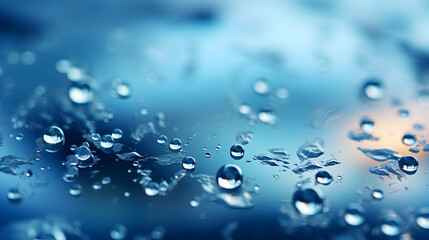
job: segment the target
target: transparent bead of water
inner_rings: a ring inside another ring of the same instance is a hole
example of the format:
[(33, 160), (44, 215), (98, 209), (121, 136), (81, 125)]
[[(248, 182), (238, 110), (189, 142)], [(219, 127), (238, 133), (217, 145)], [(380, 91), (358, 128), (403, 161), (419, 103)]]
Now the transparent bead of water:
[(398, 162), (400, 168), (404, 173), (408, 175), (412, 175), (416, 173), (418, 169), (419, 164), (417, 159), (415, 157), (408, 155), (404, 155), (406, 156), (401, 157)]
[(275, 125), (277, 122), (277, 117), (275, 113), (272, 110), (268, 109), (261, 109), (258, 113), (258, 119), (262, 122), (269, 125)]
[(7, 197), (10, 203), (15, 204), (17, 204), (21, 202), (23, 197), (21, 191), (17, 188), (13, 188), (9, 190), (7, 194)]
[(262, 95), (266, 94), (270, 91), (270, 87), (268, 83), (265, 79), (259, 79), (255, 81), (253, 85), (253, 89), (257, 94), (261, 94)]
[(71, 151), (75, 151), (77, 147), (76, 145), (71, 145), (70, 148)]
[(159, 191), (159, 184), (155, 182), (149, 182), (145, 187), (145, 193), (149, 196), (154, 196), (158, 195)]
[(242, 159), (244, 155), (244, 149), (240, 144), (236, 144), (232, 146), (231, 145), (230, 151), (230, 155), (233, 159), (238, 160)]
[(183, 169), (190, 170), (191, 170), (195, 169), (196, 163), (194, 158), (189, 156), (187, 157), (185, 157), (182, 161), (182, 165)]
[(241, 114), (246, 115), (250, 114), (252, 110), (250, 106), (245, 104), (241, 104), (243, 105), (240, 105), (238, 109)]
[(68, 168), (64, 173), (63, 176), (63, 180), (66, 182), (71, 182), (75, 181), (78, 177), (79, 175), (79, 171), (77, 167), (73, 166), (69, 167)]
[(388, 215), (383, 218), (380, 225), (380, 229), (383, 234), (390, 237), (398, 236), (402, 231), (401, 224), (402, 226), (402, 221), (395, 215)]
[(32, 177), (33, 175), (33, 173), (30, 169), (28, 170), (27, 171), (25, 174), (26, 177)]
[(42, 138), (45, 151), (50, 152), (55, 152), (59, 151), (62, 146), (64, 145), (65, 141), (64, 133), (61, 128), (60, 128), (56, 126), (51, 126), (47, 128), (46, 128), (43, 133)]
[(324, 204), (324, 195), (322, 191), (318, 188), (313, 186), (305, 185), (300, 188), (293, 194), (292, 201), (294, 207), (303, 215), (311, 216), (319, 213), (322, 211)]
[(366, 132), (370, 132), (373, 128), (375, 123), (374, 122), (374, 121), (369, 118), (362, 118), (360, 123), (360, 127), (362, 131)]
[(182, 144), (181, 140), (177, 138), (173, 138), (170, 142), (169, 147), (172, 151), (179, 151), (181, 148)]
[(332, 182), (333, 178), (327, 171), (322, 171), (324, 170), (317, 172), (315, 176), (317, 184), (318, 183), (324, 185), (328, 185)]
[(384, 199), (384, 195), (383, 191), (378, 189), (374, 189), (371, 194), (372, 198), (375, 200), (382, 201), (380, 200)]
[(84, 161), (88, 160), (92, 156), (92, 152), (91, 151), (88, 147), (84, 146), (80, 146), (75, 149), (75, 154), (79, 161)]
[(362, 90), (363, 96), (366, 100), (374, 101), (381, 100), (383, 97), (384, 99), (385, 92), (384, 87), (381, 81), (374, 79), (370, 79), (372, 80), (368, 80), (364, 85)]
[(405, 109), (400, 109), (399, 111), (398, 109), (398, 114), (400, 118), (405, 119), (409, 117), (409, 111)]
[(123, 133), (121, 129), (117, 128), (116, 128), (111, 135), (113, 138), (114, 139), (118, 139), (122, 138)]
[(82, 191), (82, 186), (80, 184), (76, 183), (72, 184), (72, 185), (69, 190), (69, 194), (75, 197), (77, 197), (81, 195)]
[(210, 158), (211, 157), (211, 153), (210, 152), (206, 152), (205, 155), (206, 158)]
[(426, 207), (419, 210), (416, 215), (416, 219), (415, 220), (418, 226), (424, 229), (429, 229), (429, 208)]
[(416, 142), (416, 136), (415, 134), (407, 133), (403, 136), (402, 141), (405, 145), (410, 146), (414, 145)]
[(126, 197), (130, 197), (130, 192), (124, 192), (124, 196)]
[(100, 182), (96, 182), (92, 184), (92, 187), (94, 190), (98, 190), (102, 189), (102, 184)]
[(240, 187), (243, 181), (243, 173), (240, 167), (237, 166), (232, 164), (226, 164), (219, 169), (216, 175), (216, 181), (219, 187), (226, 190), (232, 190), (236, 189)]
[(114, 240), (121, 240), (126, 238), (127, 234), (127, 229), (124, 225), (120, 224), (115, 224), (110, 232), (110, 237)]
[(20, 141), (24, 138), (24, 134), (20, 133), (18, 133), (16, 137), (16, 140)]
[(352, 226), (357, 226), (361, 225), (364, 221), (365, 220), (364, 215), (364, 211), (363, 207), (357, 204), (350, 204), (345, 210), (344, 215), (344, 219), (346, 223)]
[(100, 143), (101, 147), (108, 149), (109, 148), (113, 147), (114, 140), (112, 136), (108, 134), (106, 134), (102, 136)]
[(105, 185), (112, 183), (111, 182), (111, 178), (109, 177), (103, 177), (101, 181), (102, 184)]
[(147, 115), (148, 113), (148, 109), (144, 107), (140, 109), (140, 114), (143, 115)]
[(194, 199), (190, 201), (190, 205), (193, 207), (198, 207), (200, 204), (200, 202)]
[(100, 140), (100, 134), (96, 133), (92, 133), (91, 136), (92, 140), (96, 141)]
[(127, 83), (123, 82), (117, 86), (116, 87), (116, 92), (117, 94), (120, 98), (125, 99), (129, 98), (131, 95), (131, 86)]
[(167, 141), (167, 137), (164, 135), (160, 135), (157, 139), (157, 143), (162, 145), (166, 143)]
[(68, 92), (70, 100), (75, 103), (78, 104), (86, 104), (91, 103), (94, 97), (94, 92), (93, 90), (88, 84), (84, 83), (75, 83), (70, 87)]

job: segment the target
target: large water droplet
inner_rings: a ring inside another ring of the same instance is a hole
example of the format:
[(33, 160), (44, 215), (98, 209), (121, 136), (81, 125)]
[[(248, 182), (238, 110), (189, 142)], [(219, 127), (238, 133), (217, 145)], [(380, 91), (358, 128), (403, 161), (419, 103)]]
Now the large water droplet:
[(258, 94), (259, 94), (263, 95), (268, 93), (270, 89), (270, 87), (268, 83), (265, 79), (259, 79), (255, 81), (253, 85), (253, 90)]
[(22, 196), (21, 191), (17, 188), (11, 188), (7, 194), (7, 197), (10, 203), (15, 204), (19, 204), (22, 200)]
[(230, 151), (230, 155), (233, 159), (238, 160), (243, 158), (244, 154), (244, 149), (241, 145), (237, 144), (236, 144), (232, 146), (231, 145)]
[(159, 191), (159, 184), (155, 182), (149, 182), (149, 183), (145, 185), (145, 193), (149, 196), (154, 196), (158, 195)]
[(277, 122), (277, 117), (275, 113), (272, 110), (268, 109), (261, 109), (258, 113), (258, 119), (262, 122), (269, 125), (275, 125)]
[(429, 229), (429, 208), (425, 207), (425, 208), (420, 209), (416, 215), (416, 221), (417, 225), (424, 229)]
[(183, 169), (190, 170), (196, 169), (195, 168), (195, 159), (193, 157), (187, 156), (189, 157), (185, 157), (182, 161), (182, 165)]
[(241, 186), (243, 179), (243, 174), (241, 168), (235, 165), (231, 164), (226, 164), (219, 169), (216, 175), (216, 181), (219, 186), (223, 189), (228, 190), (233, 190), (238, 188)]
[(157, 143), (162, 145), (166, 143), (167, 141), (167, 137), (164, 135), (160, 135), (157, 139)]
[(317, 172), (315, 176), (317, 183), (324, 185), (329, 185), (332, 181), (333, 178), (332, 177), (327, 171), (322, 171), (324, 170)]
[(364, 214), (364, 210), (361, 205), (355, 204), (350, 204), (345, 210), (344, 215), (344, 219), (346, 223), (352, 226), (357, 226), (361, 225), (364, 221), (364, 217), (363, 212)]
[(383, 218), (380, 225), (380, 229), (383, 234), (390, 237), (396, 236), (400, 234), (402, 230), (401, 227), (402, 222), (397, 215), (389, 214)]
[(113, 138), (114, 139), (118, 139), (122, 138), (123, 133), (121, 129), (117, 128), (116, 128), (111, 135)]
[(324, 196), (322, 191), (316, 187), (304, 185), (295, 192), (292, 199), (293, 206), (302, 214), (307, 216), (314, 215), (322, 211), (324, 203)]
[(374, 189), (371, 194), (373, 199), (376, 200), (380, 201), (381, 200), (384, 198), (384, 195), (383, 191), (378, 189)]
[(370, 132), (373, 128), (375, 123), (374, 122), (374, 121), (367, 117), (361, 119), (360, 127), (362, 131), (366, 132)]
[(56, 126), (52, 126), (47, 128), (46, 128), (43, 133), (42, 138), (45, 151), (50, 152), (57, 152), (64, 145), (65, 139), (62, 129)]
[(363, 97), (367, 100), (374, 101), (381, 100), (383, 97), (384, 99), (385, 92), (383, 84), (382, 85), (381, 81), (374, 79), (370, 79), (372, 80), (368, 80), (364, 85), (362, 91)]
[(401, 157), (398, 162), (400, 168), (404, 173), (408, 175), (412, 175), (416, 173), (418, 169), (418, 165), (419, 165), (418, 161), (415, 157), (408, 155), (404, 155), (406, 156)]
[(110, 232), (110, 237), (114, 240), (120, 240), (125, 239), (125, 238), (127, 234), (127, 229), (124, 225), (120, 224), (117, 224), (116, 226), (115, 224)]
[(405, 145), (410, 146), (414, 145), (416, 142), (416, 138), (415, 134), (407, 133), (403, 136), (402, 141)]
[(108, 134), (106, 134), (102, 136), (100, 143), (101, 147), (105, 148), (106, 149), (113, 147), (114, 140), (112, 136)]
[(181, 148), (182, 143), (180, 139), (176, 138), (173, 138), (170, 142), (169, 146), (172, 151), (179, 151)]
[(69, 97), (71, 101), (77, 104), (85, 104), (89, 103), (93, 100), (94, 96), (94, 92), (90, 86), (88, 84), (84, 83), (74, 83), (69, 89)]

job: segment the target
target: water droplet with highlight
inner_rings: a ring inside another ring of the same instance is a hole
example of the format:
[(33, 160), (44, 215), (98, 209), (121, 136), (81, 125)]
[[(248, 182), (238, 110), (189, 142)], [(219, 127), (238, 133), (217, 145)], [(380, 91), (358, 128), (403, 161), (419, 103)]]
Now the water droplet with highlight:
[(196, 165), (195, 160), (194, 158), (189, 156), (190, 157), (185, 157), (182, 161), (182, 165), (183, 169), (190, 170), (194, 170)]
[(306, 186), (304, 185), (296, 191), (293, 195), (292, 201), (293, 205), (301, 214), (309, 216), (317, 214), (322, 211), (324, 203), (324, 197), (323, 192), (319, 189), (315, 187), (311, 186)]
[(124, 225), (120, 224), (115, 224), (110, 232), (110, 237), (114, 240), (121, 240), (126, 238), (127, 233), (127, 229)]
[(417, 225), (424, 229), (429, 229), (429, 208), (426, 207), (419, 210), (416, 215), (416, 221)]
[(116, 93), (119, 98), (126, 99), (130, 97), (131, 95), (131, 86), (127, 83), (123, 82), (116, 86)]
[(232, 146), (231, 145), (230, 151), (230, 155), (233, 159), (238, 160), (242, 159), (244, 155), (244, 149), (241, 145), (237, 144), (236, 144)]
[(318, 183), (324, 185), (328, 185), (332, 182), (333, 178), (327, 171), (322, 171), (324, 170), (317, 172), (315, 176), (317, 184)]
[(145, 193), (149, 196), (154, 196), (158, 195), (159, 191), (159, 184), (155, 182), (149, 182), (145, 187)]
[(381, 222), (380, 227), (381, 232), (385, 235), (391, 237), (398, 236), (402, 231), (401, 227), (402, 223), (402, 222), (398, 217), (397, 215), (393, 215), (389, 214), (389, 215), (384, 217)]
[(101, 147), (105, 148), (106, 149), (113, 147), (113, 145), (114, 141), (112, 136), (108, 134), (106, 134), (102, 136), (100, 143)]
[(233, 190), (238, 188), (241, 186), (243, 179), (243, 174), (241, 168), (235, 165), (231, 164), (226, 164), (219, 169), (216, 175), (216, 181), (219, 186), (223, 189), (228, 190)]
[(265, 79), (259, 79), (255, 81), (253, 85), (253, 90), (258, 94), (264, 95), (268, 93), (270, 89), (270, 87), (268, 83)]
[(275, 113), (272, 110), (268, 109), (261, 109), (258, 113), (258, 119), (262, 122), (269, 125), (275, 125), (277, 122), (277, 117)]
[(167, 137), (164, 135), (160, 135), (157, 139), (157, 143), (162, 145), (166, 143), (167, 141)]
[(405, 109), (400, 109), (399, 111), (398, 109), (398, 114), (400, 118), (405, 119), (409, 117), (409, 111)]
[(70, 87), (68, 92), (70, 100), (75, 103), (78, 104), (85, 104), (89, 103), (93, 100), (94, 96), (94, 92), (90, 86), (88, 84), (84, 83), (75, 83)]
[(103, 177), (101, 181), (102, 184), (105, 185), (112, 183), (111, 182), (111, 178), (109, 177)]
[(362, 131), (366, 132), (370, 132), (373, 128), (375, 123), (374, 122), (374, 121), (369, 118), (365, 117), (367, 118), (362, 118), (361, 120), (360, 127)]
[(182, 143), (180, 139), (176, 138), (174, 138), (170, 141), (169, 148), (173, 151), (179, 151), (181, 148)]
[(7, 194), (7, 197), (10, 203), (13, 204), (19, 204), (22, 200), (22, 196), (21, 191), (17, 188), (11, 188)]
[(64, 133), (61, 128), (60, 128), (56, 126), (52, 126), (47, 128), (46, 128), (43, 133), (42, 138), (45, 151), (50, 152), (57, 152), (64, 144), (65, 140)]
[(206, 152), (205, 155), (206, 158), (210, 158), (211, 157), (211, 153), (210, 152)]
[(416, 173), (418, 169), (419, 164), (417, 159), (415, 157), (408, 155), (404, 155), (406, 156), (401, 157), (398, 162), (400, 168), (404, 173), (408, 175), (412, 175)]
[(384, 195), (383, 191), (378, 189), (374, 189), (371, 194), (373, 199), (375, 200), (382, 201), (380, 200), (384, 199)]
[(250, 106), (245, 104), (241, 104), (243, 105), (240, 105), (238, 109), (241, 114), (246, 115), (250, 114), (252, 110)]
[(362, 90), (363, 96), (366, 100), (374, 101), (381, 100), (383, 97), (384, 99), (385, 92), (383, 84), (378, 80), (374, 79), (371, 79), (365, 83)]
[(100, 140), (100, 136), (101, 138), (100, 134), (96, 133), (92, 133), (91, 136), (92, 140), (96, 141)]
[(24, 137), (25, 136), (21, 133), (18, 133), (16, 137), (16, 140), (21, 141)]
[(111, 135), (113, 138), (114, 139), (118, 139), (122, 138), (123, 133), (121, 129), (117, 128), (116, 128)]
[(402, 141), (405, 145), (410, 146), (414, 145), (416, 142), (416, 136), (415, 134), (407, 133), (403, 136)]
[(364, 210), (361, 205), (355, 204), (350, 204), (345, 210), (344, 215), (344, 219), (346, 223), (352, 226), (357, 226), (361, 225), (364, 221)]
[(82, 191), (82, 186), (80, 185), (81, 184), (75, 183), (70, 187), (69, 192), (69, 194), (72, 196), (77, 197), (81, 195)]

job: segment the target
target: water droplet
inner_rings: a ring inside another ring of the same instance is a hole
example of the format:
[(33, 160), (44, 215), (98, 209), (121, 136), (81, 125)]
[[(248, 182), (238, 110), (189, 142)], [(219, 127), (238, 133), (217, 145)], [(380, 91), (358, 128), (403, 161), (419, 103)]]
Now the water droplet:
[(405, 119), (409, 117), (409, 111), (405, 109), (400, 109), (399, 111), (398, 109), (398, 114), (400, 118)]
[(102, 184), (105, 185), (112, 183), (111, 182), (111, 178), (109, 177), (103, 177), (101, 181)]
[(260, 190), (260, 186), (258, 185), (254, 185), (254, 188), (253, 188), (255, 192), (259, 192)]
[(75, 151), (77, 147), (76, 145), (71, 145), (70, 148), (71, 151)]
[(382, 190), (376, 189), (375, 188), (372, 192), (372, 194), (371, 194), (373, 199), (376, 200), (380, 201), (384, 198), (384, 194)]
[(131, 193), (130, 195), (130, 192), (126, 191), (128, 192), (124, 192), (124, 196), (126, 197), (130, 197)]
[(148, 109), (144, 107), (140, 109), (140, 114), (143, 115), (147, 115), (148, 113)]
[(20, 133), (18, 133), (16, 137), (16, 140), (20, 141), (24, 138), (24, 134)]
[(324, 185), (329, 185), (332, 181), (333, 178), (332, 177), (328, 172), (324, 171), (320, 171), (318, 172), (317, 172), (315, 176), (317, 183)]
[(425, 207), (425, 208), (420, 209), (416, 215), (416, 221), (417, 225), (424, 229), (429, 229), (429, 208)]
[(190, 157), (185, 157), (182, 161), (182, 165), (183, 169), (190, 170), (191, 170), (195, 169), (196, 163), (195, 164), (195, 160), (194, 158), (189, 156)]
[(69, 97), (71, 101), (77, 104), (85, 104), (89, 103), (93, 100), (94, 96), (94, 93), (92, 89), (88, 84), (84, 83), (74, 83), (69, 89)]
[(124, 82), (122, 82), (122, 83), (116, 86), (116, 92), (119, 98), (126, 99), (130, 97), (131, 95), (131, 87), (128, 83)]
[(268, 93), (270, 89), (270, 87), (268, 83), (265, 79), (259, 79), (255, 81), (253, 85), (253, 90), (258, 94), (259, 94), (263, 95)]
[(381, 81), (374, 79), (370, 79), (372, 80), (368, 80), (364, 85), (362, 90), (363, 96), (366, 100), (374, 101), (381, 100), (383, 97), (384, 99), (385, 92), (383, 84), (382, 85)]
[(243, 179), (243, 174), (241, 168), (235, 165), (231, 164), (226, 164), (219, 169), (216, 175), (216, 181), (219, 186), (223, 189), (228, 190), (233, 190), (238, 188), (241, 186)]
[(288, 98), (289, 94), (289, 92), (284, 88), (279, 88), (278, 90), (277, 88), (276, 94), (277, 98), (281, 99), (285, 99)]
[(194, 199), (195, 200), (191, 200), (190, 203), (190, 205), (193, 207), (198, 207), (200, 204), (200, 202)]
[(250, 114), (252, 110), (250, 106), (245, 104), (241, 104), (243, 105), (240, 105), (238, 109), (241, 114), (246, 115)]
[(64, 145), (65, 139), (62, 129), (56, 126), (52, 126), (47, 128), (46, 128), (43, 133), (42, 138), (45, 151), (50, 152), (57, 152)]
[(167, 137), (164, 135), (160, 135), (157, 139), (157, 143), (162, 145), (166, 143), (167, 141)]
[(124, 225), (120, 224), (115, 224), (110, 232), (110, 237), (114, 240), (121, 240), (126, 238), (127, 233), (127, 229)]
[(355, 204), (350, 204), (345, 210), (344, 215), (344, 219), (346, 223), (352, 226), (357, 226), (361, 225), (364, 221), (364, 217), (363, 212), (364, 214), (364, 210), (361, 205)]
[(236, 144), (232, 146), (231, 145), (230, 151), (230, 155), (233, 159), (238, 160), (242, 159), (244, 155), (244, 149), (241, 145), (237, 144)]
[(79, 176), (79, 172), (78, 168), (74, 166), (70, 166), (66, 171), (63, 175), (63, 180), (66, 182), (71, 182), (75, 181), (78, 177)]
[(117, 128), (116, 128), (111, 135), (113, 138), (114, 139), (118, 139), (122, 138), (123, 133), (121, 129)]
[(74, 183), (74, 185), (73, 183), (69, 190), (69, 194), (75, 197), (77, 197), (81, 195), (82, 190), (82, 186), (79, 184), (78, 183)]
[(113, 147), (113, 145), (114, 141), (112, 136), (108, 134), (106, 134), (102, 136), (100, 143), (101, 147), (108, 149), (109, 148)]
[(374, 122), (374, 121), (369, 118), (366, 117), (361, 119), (360, 127), (362, 131), (366, 132), (370, 132), (373, 128), (375, 123)]
[(82, 69), (78, 67), (72, 66), (67, 70), (66, 74), (68, 79), (71, 81), (77, 82), (83, 80), (85, 78), (85, 74), (83, 69)]
[(22, 196), (21, 191), (17, 188), (11, 188), (7, 194), (7, 197), (10, 203), (15, 204), (19, 204), (22, 200)]
[(65, 59), (61, 59), (59, 60), (58, 60), (55, 66), (57, 71), (61, 73), (67, 73), (70, 69), (72, 66), (71, 62), (69, 60)]
[(94, 190), (98, 190), (102, 189), (102, 184), (100, 182), (96, 182), (92, 184), (92, 187)]
[(410, 146), (414, 145), (416, 142), (416, 136), (415, 134), (407, 133), (403, 136), (402, 141), (405, 145)]
[(145, 187), (145, 193), (149, 196), (154, 196), (158, 195), (159, 191), (159, 184), (155, 182), (149, 182)]
[(295, 192), (292, 199), (293, 205), (301, 214), (309, 216), (314, 215), (322, 211), (324, 203), (324, 197), (323, 192), (319, 189), (315, 187), (311, 186), (306, 186), (304, 185)]
[(179, 151), (181, 148), (182, 143), (180, 139), (176, 138), (173, 138), (170, 142), (169, 146), (172, 151)]
[(400, 168), (404, 173), (408, 175), (412, 175), (416, 173), (418, 169), (418, 165), (419, 165), (418, 161), (415, 157), (408, 155), (404, 155), (406, 156), (401, 157), (398, 162)]
[(205, 155), (206, 158), (210, 158), (211, 157), (211, 153), (210, 152), (206, 152)]
[(29, 51), (25, 51), (25, 52), (21, 54), (21, 60), (23, 64), (28, 65), (32, 65), (35, 61), (35, 57), (34, 53)]
[(400, 234), (402, 230), (401, 227), (401, 222), (402, 222), (398, 217), (397, 215), (389, 214), (383, 218), (380, 225), (380, 229), (383, 234), (390, 237), (396, 236)]
[(30, 169), (28, 170), (27, 171), (25, 174), (26, 177), (32, 177), (33, 175), (33, 173)]
[(262, 122), (269, 125), (275, 125), (277, 122), (277, 117), (275, 113), (272, 110), (268, 109), (261, 109), (258, 113), (258, 119)]

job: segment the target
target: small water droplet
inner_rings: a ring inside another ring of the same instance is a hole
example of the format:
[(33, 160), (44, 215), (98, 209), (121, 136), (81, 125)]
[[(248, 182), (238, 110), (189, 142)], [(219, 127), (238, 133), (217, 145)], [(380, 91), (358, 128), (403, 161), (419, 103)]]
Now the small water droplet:
[(140, 114), (143, 115), (147, 115), (148, 113), (148, 109), (144, 107), (140, 109)]
[(344, 215), (344, 219), (346, 223), (352, 226), (357, 226), (361, 225), (364, 221), (364, 210), (361, 205), (355, 204), (350, 204), (345, 210)]
[(118, 139), (122, 138), (123, 133), (121, 129), (117, 128), (116, 128), (111, 135), (113, 138), (114, 139)]
[(105, 185), (112, 183), (111, 182), (111, 178), (107, 176), (108, 177), (103, 177), (101, 181), (102, 184)]
[(265, 79), (259, 79), (255, 81), (253, 85), (253, 90), (258, 94), (259, 94), (263, 95), (268, 93), (270, 89), (270, 87), (268, 83)]
[(145, 187), (145, 193), (149, 196), (154, 196), (158, 195), (159, 191), (159, 184), (155, 182), (149, 182)]
[(375, 188), (372, 192), (372, 194), (371, 194), (373, 199), (376, 200), (380, 201), (384, 198), (384, 194), (382, 190), (376, 189)]
[(244, 149), (241, 145), (237, 144), (236, 144), (232, 146), (231, 145), (230, 151), (230, 155), (233, 159), (238, 160), (242, 159), (244, 155)]
[(240, 105), (238, 109), (241, 114), (246, 115), (250, 114), (252, 110), (250, 106), (245, 104), (241, 104), (243, 105)]
[(101, 147), (105, 148), (106, 149), (113, 147), (114, 140), (112, 136), (108, 134), (106, 134), (102, 136), (100, 143)]
[(258, 119), (262, 122), (269, 125), (275, 125), (277, 122), (277, 117), (275, 113), (272, 110), (268, 109), (261, 109), (258, 113)]
[(425, 207), (425, 208), (420, 209), (416, 215), (416, 221), (417, 225), (424, 229), (429, 229), (429, 208)]
[(100, 182), (96, 182), (92, 184), (92, 187), (94, 190), (98, 190), (102, 189), (102, 184)]
[(200, 202), (194, 199), (190, 201), (190, 205), (193, 207), (198, 207), (200, 204)]
[(196, 165), (195, 160), (194, 158), (189, 156), (190, 157), (185, 157), (182, 161), (182, 165), (183, 169), (190, 170), (194, 170)]
[(27, 171), (25, 174), (26, 177), (32, 177), (33, 175), (33, 173), (30, 169), (28, 170)]
[(211, 157), (211, 153), (210, 152), (206, 152), (205, 155), (206, 158), (210, 158)]
[(84, 83), (74, 83), (69, 89), (68, 93), (71, 101), (77, 104), (85, 104), (89, 103), (93, 100), (94, 96), (94, 92), (93, 90), (88, 84)]
[(315, 176), (317, 184), (318, 183), (324, 185), (329, 185), (332, 181), (333, 178), (332, 177), (328, 172), (322, 170), (322, 171), (317, 172)]
[(166, 143), (167, 141), (167, 137), (164, 135), (160, 135), (157, 139), (157, 143), (162, 145)]
[(391, 237), (399, 235), (402, 231), (401, 227), (402, 221), (395, 215), (389, 214), (383, 218), (380, 225), (380, 229), (383, 234), (387, 236)]
[(16, 140), (20, 141), (24, 138), (24, 134), (20, 133), (18, 133), (16, 137)]
[(285, 99), (288, 98), (289, 94), (289, 92), (284, 88), (279, 88), (278, 90), (277, 88), (276, 94), (277, 98), (281, 99)]
[(241, 168), (235, 165), (231, 164), (226, 164), (219, 169), (216, 175), (216, 181), (219, 186), (223, 189), (228, 190), (233, 190), (238, 188), (241, 186), (243, 179), (243, 174)]
[(110, 237), (114, 240), (121, 240), (126, 238), (127, 233), (127, 229), (124, 225), (120, 224), (115, 224), (110, 232)]
[(130, 195), (130, 192), (126, 191), (128, 192), (124, 192), (124, 196), (126, 197), (130, 197), (131, 193)]
[(360, 127), (362, 131), (366, 132), (370, 132), (373, 128), (375, 123), (374, 122), (374, 121), (369, 118), (366, 117), (361, 119)]
[(169, 146), (172, 151), (179, 151), (181, 148), (182, 143), (180, 139), (176, 138), (173, 138), (170, 142)]
[(415, 157), (408, 155), (404, 155), (406, 156), (401, 157), (398, 162), (400, 168), (404, 173), (408, 175), (412, 175), (416, 173), (418, 169), (419, 164), (417, 159)]
[(81, 195), (82, 191), (82, 186), (80, 184), (76, 183), (72, 184), (72, 185), (69, 190), (69, 194), (75, 197), (77, 197)]
[(65, 140), (64, 133), (61, 128), (60, 128), (56, 126), (52, 126), (47, 128), (46, 128), (43, 133), (42, 138), (45, 151), (50, 152), (57, 152), (64, 144)]
[(22, 200), (22, 195), (21, 191), (17, 188), (11, 188), (7, 194), (7, 197), (10, 203), (13, 204), (19, 204)]
[(324, 196), (322, 191), (316, 187), (304, 185), (296, 191), (293, 195), (292, 201), (293, 205), (301, 214), (309, 216), (314, 215), (322, 211), (324, 202)]
[(411, 146), (415, 144), (417, 140), (416, 141), (416, 136), (415, 134), (407, 133), (403, 136), (402, 141), (403, 143), (408, 146)]
[(124, 82), (123, 82), (116, 86), (116, 93), (119, 98), (126, 99), (130, 97), (131, 95), (131, 87), (128, 83)]
[(403, 119), (405, 119), (409, 117), (409, 111), (405, 109), (399, 109), (398, 112), (399, 117)]
[(372, 80), (368, 80), (364, 85), (362, 90), (363, 96), (366, 100), (374, 101), (381, 100), (383, 97), (384, 99), (385, 91), (382, 82), (376, 79), (370, 79)]

